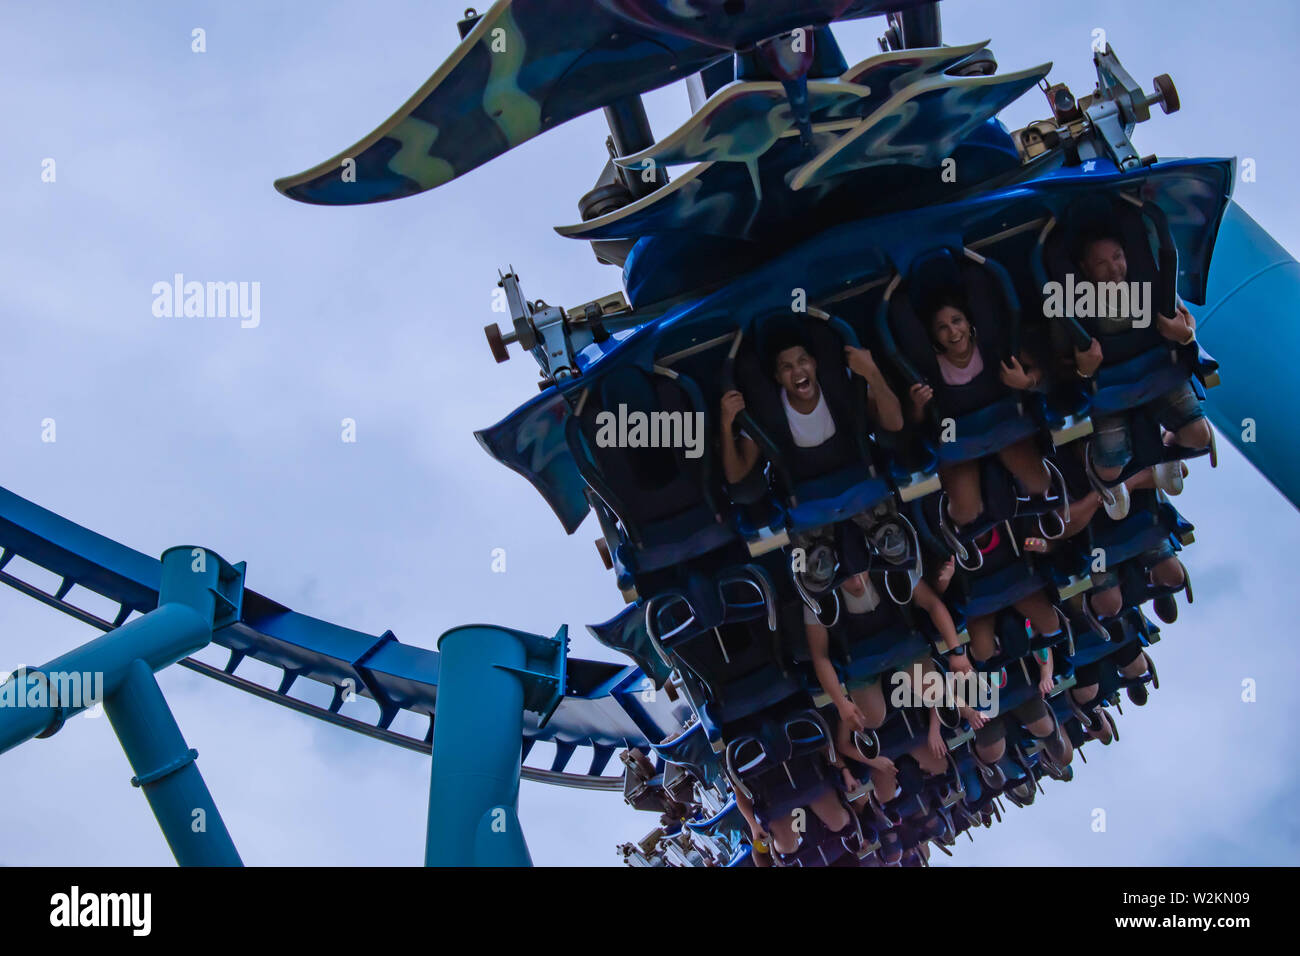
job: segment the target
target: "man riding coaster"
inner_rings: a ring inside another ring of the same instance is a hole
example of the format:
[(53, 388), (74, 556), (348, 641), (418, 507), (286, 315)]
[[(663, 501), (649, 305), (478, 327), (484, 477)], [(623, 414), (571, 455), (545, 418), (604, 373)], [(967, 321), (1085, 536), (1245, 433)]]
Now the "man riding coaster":
[[(808, 337), (794, 321), (777, 323), (765, 340), (765, 371), (777, 386), (782, 411), (796, 455), (791, 468), (799, 474), (824, 474), (852, 465), (859, 460), (848, 422), (838, 421), (827, 396)], [(735, 424), (738, 416), (746, 410), (746, 398), (734, 387), (721, 397), (720, 427), (724, 476), (729, 484), (737, 487), (761, 465), (762, 452), (757, 442)], [(866, 414), (870, 425), (894, 433), (903, 427), (902, 406), (867, 349), (846, 344), (843, 352), (848, 370), (866, 382)], [(828, 548), (833, 554), (833, 527), (805, 529), (793, 535), (792, 543), (811, 563), (827, 560), (817, 549)], [(856, 514), (852, 519), (866, 530), (873, 523), (871, 518)]]
[[(1133, 457), (1133, 430), (1127, 414), (1093, 416), (1094, 434), (1088, 446), (1091, 469), (1114, 499), (1105, 501), (1108, 514), (1117, 521), (1128, 512), (1128, 490), (1117, 481)], [(1164, 429), (1163, 444), (1172, 451), (1198, 452), (1210, 447), (1212, 435), (1201, 404), (1190, 382), (1186, 382), (1151, 401), (1146, 408)], [(1103, 226), (1084, 231), (1074, 244), (1073, 259), (1087, 281), (1097, 284), (1126, 282), (1128, 265), (1122, 239), (1117, 233)], [(1135, 331), (1134, 316), (1103, 316), (1096, 319), (1096, 333), (1087, 350), (1074, 353), (1078, 376), (1090, 380), (1106, 360), (1107, 339)], [(1188, 346), (1196, 339), (1196, 320), (1181, 302), (1176, 303), (1174, 317), (1157, 314), (1154, 320), (1155, 330), (1162, 339)], [(1182, 471), (1178, 460), (1168, 460), (1155, 465), (1157, 486), (1171, 494), (1177, 494), (1182, 488)]]

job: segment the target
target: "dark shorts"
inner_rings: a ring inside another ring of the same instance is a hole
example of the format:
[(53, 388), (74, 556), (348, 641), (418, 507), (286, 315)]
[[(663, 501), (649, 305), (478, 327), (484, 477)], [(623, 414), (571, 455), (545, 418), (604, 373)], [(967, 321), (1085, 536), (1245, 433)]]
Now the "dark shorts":
[(894, 674), (901, 673), (909, 673), (915, 664), (930, 657), (930, 649), (926, 647), (917, 651), (901, 643), (894, 654), (882, 665), (884, 669), (872, 675), (859, 678), (849, 678), (845, 684), (846, 690), (851, 694), (856, 690), (870, 687), (879, 683), (886, 677), (890, 678), (889, 691), (893, 689)]
[(1167, 537), (1159, 547), (1143, 552), (1139, 557), (1144, 571), (1149, 572), (1157, 565), (1166, 560), (1175, 556), (1176, 552), (1172, 542)]
[[(1024, 726), (1048, 716), (1048, 704), (1041, 698), (1035, 697), (1023, 703), (1011, 711), (1009, 716), (1013, 716)], [(977, 746), (988, 747), (1004, 739), (1006, 735), (1004, 720), (1008, 714), (987, 723), (973, 734)]]
[(1093, 662), (1075, 668), (1074, 672), (1076, 680), (1076, 687), (1085, 687), (1094, 685), (1099, 681), (1101, 674), (1101, 665), (1097, 662)]
[[(1176, 554), (1173, 544), (1167, 537), (1158, 547), (1141, 553), (1136, 560), (1140, 561), (1144, 572), (1150, 572), (1152, 568)], [(1092, 587), (1089, 592), (1091, 594), (1111, 588), (1119, 584), (1118, 574), (1112, 567), (1104, 572), (1094, 573), (1090, 576)]]
[[(1127, 415), (1094, 416), (1094, 436), (1092, 440), (1093, 463), (1097, 467), (1109, 469), (1123, 469), (1132, 458), (1132, 442)], [(1147, 407), (1162, 427), (1172, 433), (1205, 417), (1204, 410), (1190, 382), (1185, 383), (1152, 400)]]
[(1135, 660), (1139, 655), (1143, 653), (1144, 648), (1139, 641), (1134, 640), (1118, 649), (1112, 656), (1111, 661), (1116, 668), (1122, 668), (1127, 666)]

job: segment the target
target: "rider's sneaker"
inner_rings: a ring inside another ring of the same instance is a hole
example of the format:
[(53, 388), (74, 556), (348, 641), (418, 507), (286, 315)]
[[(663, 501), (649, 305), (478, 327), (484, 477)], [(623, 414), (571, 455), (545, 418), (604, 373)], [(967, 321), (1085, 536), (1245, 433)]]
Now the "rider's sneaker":
[(1123, 520), (1128, 514), (1130, 509), (1130, 495), (1125, 483), (1121, 482), (1108, 489), (1113, 499), (1107, 503), (1103, 498), (1103, 505), (1108, 517), (1115, 521)]
[(837, 557), (832, 547), (825, 544), (816, 544), (808, 554), (806, 568), (799, 573), (800, 579), (806, 589), (813, 595), (823, 594), (831, 587), (838, 565)]
[(1176, 496), (1182, 493), (1184, 487), (1183, 462), (1179, 460), (1174, 460), (1160, 463), (1154, 466), (1154, 480), (1157, 487), (1171, 496)]

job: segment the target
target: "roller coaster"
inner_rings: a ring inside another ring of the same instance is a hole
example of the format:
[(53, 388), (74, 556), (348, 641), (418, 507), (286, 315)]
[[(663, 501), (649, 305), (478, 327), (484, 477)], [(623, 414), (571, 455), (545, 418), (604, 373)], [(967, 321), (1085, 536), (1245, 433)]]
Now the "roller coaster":
[[(275, 185), (289, 199), (327, 206), (389, 201), (434, 189), (572, 118), (602, 108), (611, 128), (603, 171), (579, 204), (582, 222), (556, 228), (622, 271), (622, 289), (569, 308), (526, 297), (513, 269), (499, 276), (500, 323), (484, 329), (496, 362), (527, 351), (540, 367), (539, 392), (477, 437), (485, 452), (532, 484), (569, 535), (594, 511), (598, 552), (626, 606), (589, 632), (630, 664), (571, 659), (566, 627), (549, 636), (482, 624), (448, 630), (434, 651), (313, 618), (245, 586), (245, 567), (202, 547), (178, 546), (153, 559), (0, 488), (0, 581), (103, 634), (0, 685), (0, 752), (56, 732), (83, 707), (101, 701), (178, 864), (239, 865), (240, 857), (153, 675), (173, 663), (335, 726), (433, 757), (425, 861), (431, 865), (528, 865), (532, 860), (516, 813), (520, 780), (621, 793), (630, 806), (659, 816), (649, 835), (618, 848), (632, 866), (921, 865), (1043, 793), (1042, 778), (1071, 781), (1085, 746), (1119, 739), (1112, 709), (1146, 704), (1159, 679), (1149, 650), (1173, 620), (1194, 595), (1183, 553), (1195, 528), (1174, 506), (1189, 458), (1215, 457), (1215, 432), (1196, 440), (1201, 411), (1294, 506), (1300, 489), (1297, 459), (1242, 432), (1289, 434), (1284, 402), (1257, 398), (1296, 394), (1281, 355), (1300, 343), (1300, 331), (1275, 324), (1276, 348), (1260, 351), (1235, 330), (1300, 295), (1300, 266), (1232, 201), (1234, 159), (1144, 157), (1132, 142), (1137, 125), (1182, 107), (1172, 78), (1161, 74), (1147, 93), (1105, 43), (1093, 51), (1097, 87), (1084, 97), (1048, 79), (1051, 63), (1001, 73), (990, 43), (943, 44), (938, 3), (919, 0), (501, 0), (484, 13), (466, 10), (452, 55), (388, 121), (338, 156)], [(673, 82), (685, 84), (693, 114), (682, 128), (656, 141), (641, 96)], [(882, 17), (880, 51), (851, 66), (832, 30), (837, 21)], [(1010, 131), (997, 115), (1037, 85), (1046, 95), (1045, 119)], [(1127, 305), (1118, 316), (1078, 291), (1102, 279)], [(58, 587), (41, 588), (13, 572), (16, 557), (57, 576)], [(290, 693), (300, 680), (333, 688), (332, 702), (318, 707)], [(1120, 249), (1121, 272), (1088, 271), (1096, 249)], [(97, 700), (70, 692), (69, 674), (102, 677)], [(373, 722), (342, 713), (353, 694), (378, 706)], [(393, 729), (403, 710), (428, 720), (421, 738)], [(280, 670), (274, 687), (240, 672), (252, 660)], [(84, 610), (83, 591), (112, 601), (112, 615)], [(229, 652), (224, 667), (194, 657), (212, 643)], [(549, 766), (528, 763), (539, 740), (556, 748)], [(969, 675), (970, 699), (949, 693)]]

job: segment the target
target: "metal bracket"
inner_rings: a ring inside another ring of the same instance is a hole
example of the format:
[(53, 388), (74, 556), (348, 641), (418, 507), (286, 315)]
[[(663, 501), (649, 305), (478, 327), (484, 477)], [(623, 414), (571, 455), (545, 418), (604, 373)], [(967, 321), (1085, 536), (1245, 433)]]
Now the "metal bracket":
[(1110, 45), (1093, 55), (1098, 82), (1093, 93), (1076, 101), (1064, 83), (1043, 87), (1053, 111), (1053, 118), (1031, 123), (1014, 134), (1017, 148), (1023, 162), (1028, 162), (1046, 153), (1070, 146), (1081, 161), (1106, 155), (1120, 168), (1125, 171), (1141, 167), (1144, 162), (1129, 139), (1136, 124), (1150, 119), (1152, 105), (1159, 105), (1166, 114), (1176, 112), (1180, 107), (1177, 90), (1169, 76), (1164, 74), (1154, 79), (1155, 92), (1147, 94), (1122, 65)]
[(922, 471), (911, 474), (909, 483), (898, 488), (900, 500), (906, 503), (940, 490), (941, 486), (940, 478), (937, 473), (924, 478)]
[(513, 331), (505, 334), (494, 324), (484, 327), (489, 343), (498, 363), (508, 359), (507, 345), (517, 342), (537, 360), (547, 385), (565, 380), (578, 372), (566, 314), (562, 308), (549, 306), (544, 301), (529, 302), (524, 296), (512, 266), (512, 271), (500, 276), (498, 285), (505, 293)]
[(562, 625), (554, 637), (547, 637), (519, 631), (514, 632), (526, 647), (525, 665), (522, 669), (498, 664), (493, 666), (519, 677), (524, 689), (524, 708), (541, 716), (538, 727), (544, 727), (565, 695), (568, 640), (567, 625)]
[(191, 747), (184, 755), (148, 773), (132, 777), (130, 782), (133, 787), (142, 788), (172, 774), (193, 762), (197, 757), (199, 752)]
[(1095, 131), (1100, 137), (1112, 159), (1121, 169), (1126, 171), (1140, 166), (1140, 159), (1128, 136), (1133, 126), (1126, 124), (1120, 105), (1114, 101), (1104, 101), (1088, 107), (1086, 113)]
[(1122, 65), (1111, 47), (1107, 45), (1103, 51), (1096, 52), (1093, 57), (1097, 75), (1097, 85), (1095, 93), (1081, 101), (1080, 105), (1111, 157), (1123, 171), (1142, 166), (1142, 160), (1129, 139), (1135, 126), (1151, 118), (1151, 105), (1159, 104), (1166, 114), (1177, 111), (1180, 105), (1177, 91), (1167, 74), (1154, 79), (1156, 91), (1149, 95)]
[(1094, 425), (1090, 416), (1079, 417), (1072, 415), (1067, 415), (1061, 428), (1053, 431), (1051, 436), (1054, 446), (1058, 447), (1093, 433)]
[(1084, 593), (1092, 587), (1091, 575), (1084, 575), (1082, 576), (1071, 576), (1067, 583), (1058, 587), (1058, 594), (1061, 600), (1067, 600), (1079, 594)]
[(232, 565), (219, 558), (218, 587), (209, 589), (216, 600), (214, 614), (213, 631), (241, 621), (246, 563), (242, 561)]

